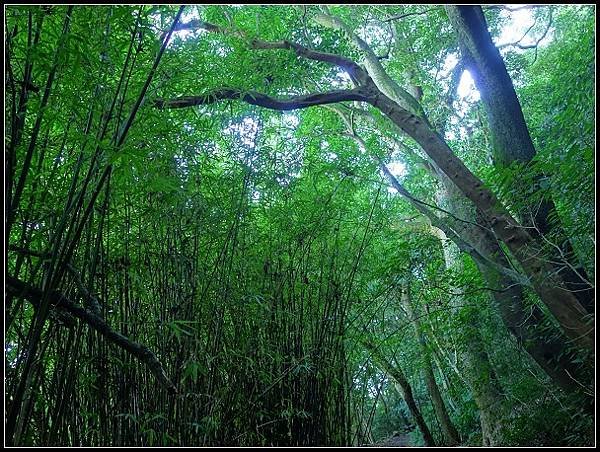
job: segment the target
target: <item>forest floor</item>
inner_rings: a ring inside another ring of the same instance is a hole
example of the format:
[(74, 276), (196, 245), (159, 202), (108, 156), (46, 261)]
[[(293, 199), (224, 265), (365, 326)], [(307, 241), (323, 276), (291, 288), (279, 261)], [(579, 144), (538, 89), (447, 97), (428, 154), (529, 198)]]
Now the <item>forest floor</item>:
[(390, 437), (386, 439), (380, 441), (366, 446), (367, 447), (410, 447), (409, 438), (409, 434), (399, 434)]

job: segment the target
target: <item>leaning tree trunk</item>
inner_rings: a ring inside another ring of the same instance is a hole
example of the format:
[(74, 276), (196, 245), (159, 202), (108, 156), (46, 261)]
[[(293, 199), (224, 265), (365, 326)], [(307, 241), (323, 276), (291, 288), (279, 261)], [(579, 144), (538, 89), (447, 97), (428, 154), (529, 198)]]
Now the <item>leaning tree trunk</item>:
[[(581, 392), (581, 386), (573, 384), (574, 380), (588, 382), (589, 377), (581, 374), (586, 371), (573, 363), (567, 351), (567, 338), (561, 335), (541, 336), (535, 332), (545, 319), (540, 307), (535, 306), (527, 307), (524, 301), (524, 293), (519, 281), (497, 270), (497, 268), (511, 268), (508, 260), (490, 229), (483, 226), (487, 222), (480, 212), (473, 209), (471, 203), (448, 177), (436, 165), (423, 161), (423, 167), (439, 182), (439, 196), (444, 200), (445, 208), (459, 217), (468, 210), (475, 221), (471, 222), (453, 221), (445, 227), (440, 221), (432, 226), (442, 227), (445, 232), (450, 228), (456, 232), (461, 240), (457, 240), (452, 236), (448, 237), (463, 251), (471, 255), (489, 287), (495, 289), (493, 297), (506, 327), (544, 371), (559, 387), (568, 392)], [(413, 198), (401, 185), (381, 161), (379, 165), (392, 184), (413, 206), (431, 220), (431, 216), (426, 214), (426, 209)], [(350, 135), (366, 154), (370, 153), (365, 142), (353, 132), (352, 123), (342, 109), (335, 107), (327, 107), (339, 114), (347, 127)], [(448, 217), (443, 221), (450, 222)], [(480, 258), (485, 256), (485, 262)], [(467, 248), (464, 244), (472, 245)]]
[[(567, 392), (581, 393), (587, 399), (581, 385), (573, 384), (575, 380), (589, 385), (590, 376), (583, 366), (575, 364), (567, 349), (567, 338), (560, 334), (540, 335), (540, 327), (545, 317), (540, 308), (535, 305), (529, 307), (525, 305), (523, 287), (508, 275), (498, 271), (497, 268), (510, 268), (509, 262), (481, 212), (477, 210), (473, 216), (474, 222), (465, 222), (455, 221), (451, 226), (465, 243), (472, 245), (472, 249), (465, 250), (472, 256), (486, 283), (495, 290), (493, 296), (505, 325), (518, 341), (545, 372), (558, 386)], [(507, 118), (512, 114), (516, 114), (514, 125), (520, 124), (522, 135), (517, 134), (515, 139), (524, 141), (522, 156), (526, 159), (531, 159), (535, 152), (517, 99), (510, 78), (502, 64), (505, 77), (493, 72), (487, 74), (489, 79), (497, 77), (506, 85), (505, 90), (511, 89), (513, 99), (506, 101), (503, 97), (499, 99), (495, 97), (488, 98), (488, 111), (497, 111), (501, 109), (501, 104), (506, 104)], [(460, 214), (472, 204), (448, 177), (434, 164), (425, 164), (425, 169), (439, 182), (448, 211)], [(498, 131), (502, 138), (502, 154), (510, 160), (518, 159), (520, 154), (510, 155), (516, 148), (509, 146), (501, 126), (492, 131)], [(584, 297), (581, 301), (589, 308), (590, 299)], [(573, 272), (568, 268), (571, 274), (565, 278), (568, 285)], [(548, 213), (544, 206), (537, 212)], [(444, 130), (447, 118), (440, 124)], [(489, 265), (489, 261), (497, 263), (496, 267)], [(487, 262), (481, 261), (480, 256), (485, 256)], [(589, 408), (588, 399), (583, 403)]]
[[(434, 227), (442, 230), (438, 233), (444, 233), (444, 239), (450, 239), (464, 252), (468, 253), (473, 259), (489, 287), (494, 289), (493, 296), (504, 323), (507, 328), (544, 371), (559, 387), (568, 392), (580, 392), (583, 386), (574, 384), (574, 380), (590, 383), (585, 366), (576, 365), (567, 351), (568, 339), (560, 335), (540, 335), (535, 333), (544, 320), (544, 314), (538, 306), (527, 307), (524, 301), (524, 294), (521, 281), (513, 276), (498, 270), (511, 268), (508, 260), (490, 228), (485, 226), (486, 220), (470, 203), (451, 180), (438, 168), (430, 164), (426, 165), (426, 169), (440, 183), (438, 195), (446, 210), (458, 217), (469, 221), (453, 221), (448, 217), (442, 220), (438, 219), (412, 196), (387, 169), (384, 164), (380, 162), (380, 168), (400, 195), (404, 196), (415, 208), (429, 219)], [(362, 139), (354, 135), (357, 144), (368, 152), (366, 145)], [(468, 212), (469, 218), (461, 218)]]
[(456, 156), (442, 137), (430, 128), (426, 122), (404, 110), (388, 98), (374, 91), (369, 98), (371, 103), (417, 142), (441, 170), (484, 215), (495, 235), (506, 244), (521, 265), (535, 290), (557, 320), (566, 334), (581, 346), (594, 350), (594, 327), (590, 320), (588, 313), (571, 291), (567, 290), (565, 281), (558, 272), (564, 269), (562, 265), (558, 267), (546, 258), (541, 252), (539, 244), (510, 214), (500, 203), (496, 197)]
[[(505, 168), (514, 162), (529, 163), (534, 157), (536, 152), (515, 90), (502, 58), (490, 35), (481, 6), (447, 6), (446, 10), (449, 18), (458, 35), (463, 60), (471, 72), (487, 114), (492, 145), (492, 154), (495, 164)], [(567, 286), (589, 313), (594, 312), (594, 291), (583, 268), (573, 269), (566, 261), (560, 272)], [(552, 200), (544, 200), (533, 214), (533, 234), (547, 234), (552, 229), (549, 219), (549, 214), (556, 209)], [(568, 239), (565, 243), (565, 256), (573, 256), (573, 250)], [(528, 213), (521, 212), (521, 222), (527, 223)], [(561, 261), (565, 259), (560, 255), (553, 255), (553, 260)], [(555, 250), (552, 246), (552, 251), (557, 254)]]
[[(575, 384), (573, 378), (588, 383), (589, 377), (584, 375), (585, 370), (573, 363), (567, 351), (567, 338), (559, 334), (540, 335), (540, 327), (544, 320), (544, 314), (537, 305), (525, 306), (523, 287), (508, 276), (499, 272), (473, 255), (475, 262), (487, 284), (494, 290), (493, 295), (496, 305), (505, 325), (508, 329), (536, 362), (559, 387), (568, 392), (579, 392), (582, 386)], [(472, 206), (457, 188), (440, 170), (435, 174), (440, 182), (439, 196), (445, 209), (458, 217), (471, 222), (454, 221), (452, 226), (462, 239), (473, 246), (480, 254), (506, 268), (510, 267), (508, 260), (491, 231), (487, 229), (485, 220)]]

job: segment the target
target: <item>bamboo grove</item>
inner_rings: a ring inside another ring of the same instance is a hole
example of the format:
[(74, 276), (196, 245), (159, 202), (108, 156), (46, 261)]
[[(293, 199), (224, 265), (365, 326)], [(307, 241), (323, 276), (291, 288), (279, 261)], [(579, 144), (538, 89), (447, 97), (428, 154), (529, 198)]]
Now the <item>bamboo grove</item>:
[[(5, 445), (18, 446), (336, 446), (385, 445), (398, 438), (413, 446), (589, 446), (594, 444), (594, 116), (594, 11), (593, 6), (452, 6), (107, 5), (7, 6), (5, 16)], [(524, 10), (531, 22), (521, 36), (502, 38)], [(473, 88), (464, 93), (466, 75), (472, 76)]]

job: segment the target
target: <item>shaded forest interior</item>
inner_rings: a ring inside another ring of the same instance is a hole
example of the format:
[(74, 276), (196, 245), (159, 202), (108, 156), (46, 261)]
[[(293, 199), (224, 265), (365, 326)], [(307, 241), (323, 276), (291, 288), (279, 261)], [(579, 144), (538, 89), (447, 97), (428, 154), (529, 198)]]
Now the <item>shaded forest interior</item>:
[(356, 446), (361, 445), (460, 446), (594, 446), (595, 174), (595, 6), (162, 5), (32, 6), (5, 6), (5, 444), (15, 446)]

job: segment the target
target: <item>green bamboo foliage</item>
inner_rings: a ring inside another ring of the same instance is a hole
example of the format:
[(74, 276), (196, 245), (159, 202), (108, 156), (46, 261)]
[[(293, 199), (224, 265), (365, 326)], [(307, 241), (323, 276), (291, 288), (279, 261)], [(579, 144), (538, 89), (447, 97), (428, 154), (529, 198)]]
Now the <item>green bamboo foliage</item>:
[[(563, 73), (544, 79), (535, 70), (566, 62), (565, 49), (578, 49), (569, 80), (590, 72), (590, 39), (593, 23), (589, 7), (554, 7), (556, 39), (532, 54), (506, 53), (508, 73), (519, 71), (517, 94), (528, 96), (523, 108), (537, 148), (536, 160), (520, 175), (485, 166), (489, 137), (484, 118), (473, 119), (479, 107), (465, 101), (460, 114), (474, 132), (467, 137), (454, 120), (461, 71), (445, 69), (447, 55), (460, 56), (444, 8), (412, 6), (340, 6), (166, 5), (38, 6), (14, 5), (6, 7), (5, 38), (5, 412), (6, 446), (139, 446), (321, 446), (483, 444), (490, 436), (481, 394), (497, 394), (503, 408), (496, 413), (503, 430), (493, 438), (497, 445), (590, 445), (592, 388), (589, 351), (564, 342), (550, 313), (526, 284), (519, 305), (535, 308), (535, 328), (515, 338), (491, 297), (511, 275), (524, 275), (518, 264), (504, 270), (502, 283), (492, 285), (482, 271), (495, 257), (483, 259), (461, 233), (460, 221), (482, 228), (478, 218), (456, 218), (457, 207), (439, 199), (440, 182), (420, 146), (376, 110), (358, 101), (279, 112), (247, 100), (258, 93), (277, 98), (350, 90), (358, 69), (349, 77), (335, 64), (368, 61), (368, 70), (432, 122), (455, 135), (448, 142), (473, 173), (516, 212), (521, 199), (506, 188), (506, 179), (539, 180), (537, 173), (554, 174), (546, 192), (532, 194), (532, 199), (552, 198), (580, 265), (594, 273), (587, 247), (593, 227), (589, 190), (578, 190), (590, 180), (593, 156), (587, 149), (594, 128), (585, 122), (580, 136), (573, 132), (591, 110), (588, 83), (573, 83), (577, 104), (561, 111), (557, 95), (550, 114), (537, 90), (546, 82), (564, 94)], [(576, 369), (575, 390), (565, 391), (532, 359), (518, 337), (542, 338), (539, 343), (561, 343), (568, 369)], [(157, 101), (217, 91), (238, 94), (185, 109), (157, 108)], [(559, 126), (570, 131), (567, 152), (544, 140), (541, 129), (556, 137)], [(495, 6), (484, 10), (494, 37), (507, 19)], [(506, 255), (497, 262), (515, 264), (504, 244), (493, 242)], [(557, 237), (548, 236), (551, 246), (564, 247)], [(452, 266), (443, 251), (453, 249)]]

